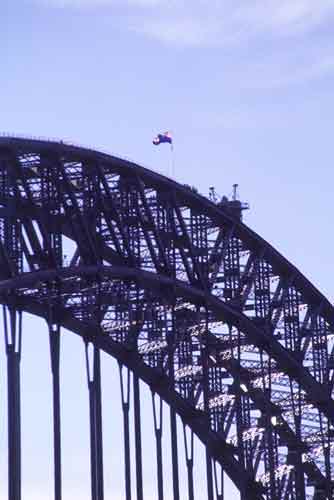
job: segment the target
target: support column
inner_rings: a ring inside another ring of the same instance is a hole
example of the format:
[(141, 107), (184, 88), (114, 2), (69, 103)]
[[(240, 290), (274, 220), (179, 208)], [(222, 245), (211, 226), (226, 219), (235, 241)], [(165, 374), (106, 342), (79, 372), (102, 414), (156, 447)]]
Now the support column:
[(3, 318), (5, 337), (7, 361), (7, 376), (8, 398), (8, 496), (9, 500), (21, 500), (21, 427), (20, 404), (20, 367), (22, 336), (22, 312), (17, 310), (12, 306), (3, 306)]
[(137, 375), (133, 374), (133, 383), (134, 405), (134, 418), (135, 440), (135, 445), (136, 467), (136, 480), (137, 500), (143, 500), (143, 488), (142, 465), (142, 447), (141, 438), (140, 405), (140, 393), (139, 380)]
[(163, 474), (162, 451), (162, 434), (163, 414), (162, 398), (159, 398), (158, 406), (156, 404), (156, 396), (154, 392), (152, 392), (153, 418), (154, 416), (154, 426), (156, 441), (157, 467), (157, 473), (158, 495), (158, 500), (163, 500)]
[(207, 484), (208, 500), (214, 500), (213, 491), (213, 483), (212, 462), (212, 458), (209, 450), (206, 447), (206, 466)]
[(180, 500), (179, 489), (179, 482), (178, 459), (178, 455), (177, 432), (177, 428), (176, 413), (174, 409), (170, 407), (171, 434), (171, 440), (172, 462), (173, 488), (173, 500)]
[(99, 349), (90, 343), (86, 343), (86, 358), (87, 374), (89, 394), (90, 420), (91, 463), (91, 492), (92, 500), (103, 500), (104, 496), (103, 473), (103, 450), (102, 427), (102, 414), (101, 391), (100, 355)]
[(189, 428), (190, 437), (186, 426), (183, 422), (184, 443), (185, 447), (185, 454), (187, 470), (188, 482), (188, 500), (194, 500), (194, 482), (193, 475), (194, 453), (194, 436), (193, 431)]
[[(222, 467), (215, 461), (214, 462), (213, 466), (214, 468), (214, 478), (215, 488), (216, 500), (224, 500), (224, 472)], [(218, 468), (220, 468), (220, 474), (219, 472)]]
[[(173, 407), (171, 405), (170, 410), (171, 440), (172, 467), (173, 487), (173, 500), (180, 500), (179, 489), (179, 481), (178, 458), (177, 426), (176, 413)], [(174, 355), (176, 339), (175, 312), (175, 306), (173, 306), (172, 311), (171, 331), (167, 334), (168, 354), (168, 364), (169, 380), (171, 388), (174, 389)]]
[[(203, 370), (203, 391), (204, 409), (206, 414), (208, 431), (211, 430), (210, 411), (209, 401), (210, 393), (210, 383), (209, 360), (208, 335), (205, 335), (204, 340), (201, 347), (201, 358)], [(205, 451), (206, 455), (206, 465), (207, 487), (208, 500), (213, 500), (213, 484), (212, 463), (212, 459), (210, 451), (207, 446)], [(199, 321), (199, 331), (201, 326), (201, 311), (204, 315), (206, 328), (206, 332), (208, 332), (208, 312), (207, 308), (203, 308), (203, 311), (199, 308), (197, 312)]]
[(125, 484), (126, 500), (131, 500), (131, 475), (130, 452), (130, 444), (129, 421), (130, 393), (130, 373), (129, 369), (126, 369), (126, 375), (123, 374), (123, 366), (120, 362), (119, 367), (121, 391), (122, 404), (123, 416), (124, 438), (124, 445), (125, 467)]
[(53, 424), (54, 446), (54, 500), (61, 500), (62, 494), (62, 484), (61, 461), (61, 424), (60, 401), (60, 378), (59, 369), (60, 347), (60, 326), (49, 321), (49, 328), (50, 354), (51, 360), (52, 382), (53, 400)]

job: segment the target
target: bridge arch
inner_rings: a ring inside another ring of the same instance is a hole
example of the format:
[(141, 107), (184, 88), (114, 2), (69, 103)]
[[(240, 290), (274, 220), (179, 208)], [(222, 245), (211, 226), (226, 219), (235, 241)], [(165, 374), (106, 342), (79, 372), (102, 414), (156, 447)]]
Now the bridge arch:
[[(329, 498), (332, 493), (332, 426), (334, 422), (333, 383), (333, 356), (334, 318), (332, 305), (294, 266), (223, 206), (217, 206), (190, 189), (128, 161), (85, 149), (59, 143), (8, 138), (0, 138), (1, 267), (0, 298), (8, 314), (11, 333), (7, 339), (9, 371), (19, 363), (15, 349), (16, 316), (22, 309), (43, 316), (48, 320), (54, 353), (59, 349), (57, 333), (61, 325), (81, 334), (94, 326), (97, 334), (87, 340), (118, 358), (122, 364), (143, 369), (141, 376), (153, 386), (152, 370), (160, 371), (159, 387), (153, 388), (186, 419), (182, 404), (192, 407), (195, 414), (205, 411), (206, 432), (197, 416), (189, 423), (207, 444), (211, 457), (221, 462), (245, 498), (288, 499)], [(71, 255), (64, 259), (65, 236), (73, 242)], [(14, 435), (17, 431), (17, 401), (12, 400)], [(96, 477), (96, 498), (101, 499), (101, 478)], [(19, 465), (13, 458), (12, 467), (15, 474), (19, 475)], [(234, 407), (227, 411), (226, 404), (232, 397)], [(18, 383), (17, 376), (12, 376), (13, 389)]]

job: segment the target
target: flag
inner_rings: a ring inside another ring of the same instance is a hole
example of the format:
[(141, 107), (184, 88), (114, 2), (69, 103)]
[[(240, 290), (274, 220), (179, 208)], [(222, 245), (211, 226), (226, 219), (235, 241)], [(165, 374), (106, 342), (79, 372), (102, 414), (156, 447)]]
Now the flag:
[(154, 145), (159, 145), (163, 143), (167, 143), (172, 144), (172, 138), (171, 133), (167, 131), (167, 132), (162, 133), (157, 135), (152, 141)]

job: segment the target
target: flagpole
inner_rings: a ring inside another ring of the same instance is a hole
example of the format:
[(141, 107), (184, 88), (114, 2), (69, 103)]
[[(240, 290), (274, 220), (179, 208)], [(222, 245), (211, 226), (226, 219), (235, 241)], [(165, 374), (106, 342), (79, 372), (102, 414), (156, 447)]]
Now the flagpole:
[(175, 165), (174, 150), (173, 143), (171, 143), (171, 177), (174, 177), (175, 175)]
[(175, 168), (174, 149), (172, 137), (170, 132), (166, 132), (163, 134), (159, 134), (155, 137), (154, 137), (152, 143), (156, 146), (157, 146), (163, 143), (170, 143), (171, 148), (170, 149), (171, 153), (170, 160), (170, 166), (166, 168), (168, 168), (167, 174), (174, 178), (175, 172)]

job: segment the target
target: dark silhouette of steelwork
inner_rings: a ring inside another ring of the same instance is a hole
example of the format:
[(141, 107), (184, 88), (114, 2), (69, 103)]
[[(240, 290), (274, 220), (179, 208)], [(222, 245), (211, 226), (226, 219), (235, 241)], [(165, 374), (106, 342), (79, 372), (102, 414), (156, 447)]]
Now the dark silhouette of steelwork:
[[(333, 392), (334, 374), (334, 309), (330, 302), (291, 264), (268, 243), (242, 223), (240, 216), (243, 206), (237, 199), (217, 201), (214, 191), (210, 201), (191, 189), (128, 161), (102, 153), (61, 143), (4, 137), (0, 141), (0, 293), (7, 358), (8, 402), (8, 487), (10, 500), (21, 500), (20, 366), (23, 312), (32, 313), (45, 319), (49, 329), (53, 399), (54, 459), (54, 499), (62, 499), (61, 430), (59, 365), (60, 331), (62, 326), (81, 336), (85, 345), (89, 399), (92, 500), (103, 500), (104, 494), (103, 443), (100, 357), (101, 349), (119, 362), (124, 434), (125, 499), (145, 499), (143, 490), (140, 379), (151, 388), (155, 439), (157, 499), (165, 498), (162, 438), (166, 425), (170, 428), (171, 442), (173, 500), (180, 500), (180, 468), (183, 467), (182, 479), (187, 480), (188, 499), (224, 500), (224, 473), (229, 476), (240, 492), (241, 500), (320, 500), (333, 498), (334, 410)], [(206, 491), (196, 495), (194, 480), (196, 465), (194, 437), (206, 446)], [(135, 468), (131, 467), (130, 429), (133, 424), (135, 431), (134, 448)], [(185, 447), (185, 464), (181, 464), (179, 449)], [(67, 238), (73, 241), (74, 252), (66, 249)], [(162, 400), (169, 405), (169, 414), (163, 411)], [(183, 428), (183, 443), (177, 426)]]

